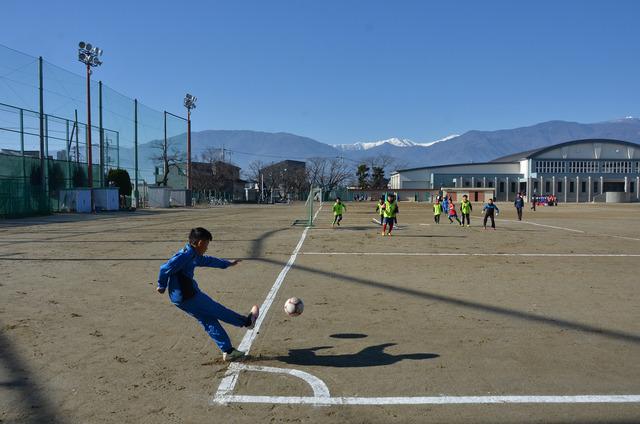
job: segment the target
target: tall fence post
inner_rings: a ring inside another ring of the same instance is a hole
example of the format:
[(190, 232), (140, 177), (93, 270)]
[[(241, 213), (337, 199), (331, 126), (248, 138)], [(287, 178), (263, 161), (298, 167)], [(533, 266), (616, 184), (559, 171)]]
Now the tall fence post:
[(24, 184), (26, 184), (26, 175), (24, 149), (24, 111), (21, 107), (19, 117), (20, 115), (20, 140), (21, 146), (22, 168), (22, 179)]
[(45, 158), (45, 127), (44, 108), (43, 85), (43, 59), (41, 55), (38, 60), (39, 88), (39, 123), (40, 153), (41, 186), (43, 193), (46, 193)]
[[(165, 110), (163, 114), (164, 120), (164, 132), (163, 155), (163, 176), (167, 176), (168, 174), (168, 147), (167, 142), (168, 144), (167, 137), (167, 113)], [(167, 187), (166, 181), (164, 185), (164, 186)]]
[(79, 132), (78, 113), (76, 108), (75, 111), (75, 122), (74, 120), (75, 127), (75, 131), (76, 151), (76, 167), (79, 168), (80, 155), (79, 146)]
[(104, 153), (104, 139), (103, 116), (102, 88), (102, 81), (99, 81), (99, 142), (100, 164), (100, 183), (101, 187), (105, 187), (105, 169), (104, 162), (105, 158)]
[(139, 203), (138, 175), (138, 103), (137, 99), (134, 99), (134, 155), (135, 159), (134, 170), (135, 177), (134, 178), (135, 181), (134, 186), (134, 194), (136, 202), (135, 208), (139, 207), (138, 203)]

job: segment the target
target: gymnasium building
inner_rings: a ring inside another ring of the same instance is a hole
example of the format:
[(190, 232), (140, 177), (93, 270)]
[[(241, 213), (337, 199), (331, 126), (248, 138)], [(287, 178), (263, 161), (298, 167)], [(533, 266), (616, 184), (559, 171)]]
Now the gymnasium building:
[(398, 192), (402, 200), (430, 201), (434, 191), (445, 187), (458, 194), (467, 193), (473, 201), (483, 201), (487, 189), (492, 189), (498, 201), (513, 201), (518, 192), (524, 193), (527, 199), (531, 194), (556, 196), (558, 202), (640, 202), (640, 145), (624, 141), (605, 139), (586, 139), (572, 141), (503, 157), (486, 163), (472, 163), (424, 167), (398, 170), (391, 175), (389, 189)]

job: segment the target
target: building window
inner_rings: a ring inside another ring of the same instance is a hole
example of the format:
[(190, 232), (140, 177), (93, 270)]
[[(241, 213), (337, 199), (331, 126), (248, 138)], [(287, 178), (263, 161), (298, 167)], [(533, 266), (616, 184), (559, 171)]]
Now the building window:
[(633, 193), (635, 192), (635, 182), (631, 181), (630, 182), (630, 192)]
[(536, 161), (535, 166), (535, 171), (538, 173), (564, 173), (564, 161)]
[(505, 183), (501, 181), (500, 183), (499, 181), (499, 191), (500, 193), (504, 193), (505, 189)]
[(471, 185), (472, 184), (468, 181), (464, 181), (464, 187), (470, 187)]
[(482, 182), (480, 181), (476, 181), (476, 187), (478, 187), (478, 188), (482, 186)]
[(586, 192), (587, 188), (587, 183), (584, 181), (582, 181), (581, 184), (581, 192), (584, 193)]
[(493, 188), (493, 182), (491, 181), (488, 182), (488, 187), (491, 188)]
[(563, 190), (563, 183), (560, 181), (558, 181), (557, 184), (557, 192), (561, 193)]
[(593, 182), (593, 192), (596, 193), (598, 192), (598, 182)]
[(545, 181), (545, 192), (547, 193), (551, 192), (551, 182), (547, 181), (546, 183)]
[(631, 173), (632, 169), (632, 165), (630, 161), (604, 161), (603, 166), (602, 173), (613, 173), (618, 174)]
[(587, 173), (594, 173), (598, 172), (598, 163), (595, 161), (568, 161), (569, 167), (568, 172), (574, 174)]
[(575, 185), (573, 181), (571, 181), (569, 187), (569, 193), (573, 193), (575, 190)]
[(515, 193), (516, 191), (516, 184), (515, 182), (511, 182), (511, 185), (510, 192)]

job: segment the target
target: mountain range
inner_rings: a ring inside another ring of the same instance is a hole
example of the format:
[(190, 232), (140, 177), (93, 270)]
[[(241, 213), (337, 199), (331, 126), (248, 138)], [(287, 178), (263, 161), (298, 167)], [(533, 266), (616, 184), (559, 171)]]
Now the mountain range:
[[(486, 162), (499, 157), (577, 139), (600, 138), (618, 139), (640, 144), (640, 119), (628, 117), (614, 120), (589, 124), (556, 120), (519, 128), (490, 131), (472, 130), (460, 135), (453, 135), (435, 141), (419, 142), (398, 138), (369, 142), (362, 142), (349, 145), (329, 145), (310, 138), (287, 133), (272, 133), (244, 130), (207, 130), (192, 133), (192, 160), (199, 160), (203, 152), (210, 148), (224, 149), (225, 158), (246, 171), (252, 161), (259, 160), (266, 164), (286, 159), (303, 160), (313, 157), (341, 157), (357, 166), (357, 162), (384, 155), (395, 158), (394, 168), (401, 168), (440, 165), (456, 163)], [(150, 143), (140, 145), (141, 168), (153, 169)], [(177, 144), (184, 145), (185, 134), (170, 139)]]

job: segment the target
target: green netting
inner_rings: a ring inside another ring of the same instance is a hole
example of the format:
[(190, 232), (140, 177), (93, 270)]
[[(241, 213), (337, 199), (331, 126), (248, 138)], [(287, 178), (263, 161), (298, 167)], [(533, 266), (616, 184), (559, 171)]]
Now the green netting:
[(298, 219), (293, 222), (293, 225), (313, 226), (314, 216), (315, 213), (320, 206), (322, 202), (322, 192), (321, 188), (316, 188), (312, 187), (306, 200), (305, 205), (306, 217), (303, 219)]
[[(63, 160), (45, 159), (44, 164), (44, 177), (42, 173), (41, 159), (35, 157), (0, 154), (0, 216), (4, 218), (47, 214), (61, 210), (60, 190), (66, 189), (87, 187), (87, 164)], [(96, 164), (93, 168), (94, 175), (99, 174), (99, 168)]]
[[(126, 169), (139, 194), (137, 205), (144, 204), (148, 185), (156, 184), (158, 171), (164, 168), (162, 157), (166, 150), (172, 157), (172, 172), (170, 186), (179, 189), (186, 188), (186, 142), (187, 124), (184, 118), (151, 108), (98, 82), (99, 68), (91, 75), (91, 150), (88, 141), (87, 91), (85, 68), (77, 61), (68, 66), (77, 66), (75, 73), (39, 59), (0, 45), (0, 155), (25, 157), (25, 162), (38, 161), (41, 154), (49, 164), (44, 167), (45, 189), (33, 186), (30, 168), (18, 174), (7, 168), (1, 168), (0, 178), (3, 189), (0, 215), (5, 216), (16, 216), (55, 211), (58, 206), (55, 190), (49, 190), (49, 186), (62, 177), (64, 187), (73, 187), (73, 173), (82, 168), (87, 176), (90, 149), (93, 188), (107, 186), (106, 176), (110, 169)], [(44, 148), (40, 152), (41, 130)], [(40, 91), (43, 95), (42, 110), (40, 103)], [(32, 199), (38, 199), (36, 208)], [(176, 106), (180, 105), (181, 99), (177, 99)], [(4, 167), (9, 160), (4, 158)]]

